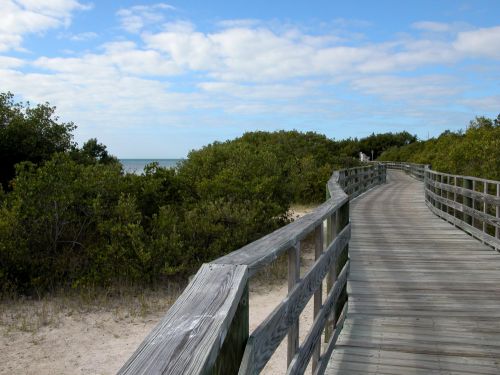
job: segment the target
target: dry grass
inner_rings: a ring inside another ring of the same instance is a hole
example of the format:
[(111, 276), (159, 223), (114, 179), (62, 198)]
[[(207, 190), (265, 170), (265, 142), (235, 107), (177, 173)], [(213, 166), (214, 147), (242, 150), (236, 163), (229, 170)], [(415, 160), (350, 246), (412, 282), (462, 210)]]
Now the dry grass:
[(183, 286), (174, 282), (163, 288), (151, 289), (146, 289), (135, 287), (124, 287), (118, 288), (77, 291), (62, 291), (39, 298), (13, 297), (5, 299), (0, 302), (0, 325), (8, 332), (16, 331), (36, 333), (41, 327), (58, 327), (65, 318), (69, 317), (78, 318), (90, 313), (103, 312), (110, 312), (117, 321), (128, 319), (141, 318), (167, 310), (182, 292)]

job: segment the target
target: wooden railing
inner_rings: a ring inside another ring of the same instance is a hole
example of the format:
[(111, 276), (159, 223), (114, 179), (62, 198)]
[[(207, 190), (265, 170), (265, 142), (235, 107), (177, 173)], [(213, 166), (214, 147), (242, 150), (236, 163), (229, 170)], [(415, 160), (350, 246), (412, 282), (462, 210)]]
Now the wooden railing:
[(426, 201), (429, 207), (434, 213), (485, 243), (500, 251), (500, 181), (489, 180), (480, 178), (442, 173), (426, 169), (425, 174), (425, 187)]
[[(120, 374), (259, 374), (284, 338), (288, 336), (287, 374), (303, 374), (312, 358), (312, 374), (323, 374), (343, 324), (347, 304), (343, 305), (339, 302), (339, 297), (345, 288), (349, 269), (348, 250), (351, 228), (349, 217), (349, 200), (374, 186), (385, 182), (385, 166), (377, 164), (334, 172), (327, 185), (327, 200), (312, 212), (264, 237), (210, 263), (203, 265), (182, 294), (159, 323), (120, 370)], [(253, 332), (249, 333), (249, 311), (248, 284), (251, 277), (268, 266), (282, 254), (288, 257), (288, 294), (273, 311)], [(300, 261), (301, 241), (313, 232), (315, 237), (315, 262), (304, 276), (300, 278)], [(299, 316), (314, 294), (314, 322), (303, 342), (299, 344)], [(326, 300), (322, 301), (322, 286), (326, 276)], [(323, 352), (322, 337), (327, 343)], [(347, 259), (343, 265), (340, 259)]]
[(424, 174), (426, 165), (422, 164), (409, 163), (405, 162), (377, 162), (384, 165), (390, 169), (395, 169), (402, 170), (409, 174), (415, 178), (422, 181), (424, 180)]
[(382, 162), (387, 168), (403, 170), (424, 182), (426, 203), (432, 212), (486, 244), (500, 251), (500, 181), (491, 180), (474, 177), (449, 174), (434, 171), (427, 165), (399, 162)]

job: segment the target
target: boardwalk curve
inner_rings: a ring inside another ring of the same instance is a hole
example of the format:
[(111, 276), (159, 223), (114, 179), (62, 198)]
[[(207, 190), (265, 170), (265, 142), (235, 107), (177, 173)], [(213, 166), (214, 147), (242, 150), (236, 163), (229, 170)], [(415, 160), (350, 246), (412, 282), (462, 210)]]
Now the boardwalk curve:
[(433, 214), (425, 203), (423, 184), (400, 171), (391, 170), (388, 174), (386, 185), (372, 189), (351, 203), (352, 234), (349, 247), (350, 259), (350, 272), (348, 279), (349, 306), (346, 321), (325, 373), (331, 374), (500, 374), (500, 254)]

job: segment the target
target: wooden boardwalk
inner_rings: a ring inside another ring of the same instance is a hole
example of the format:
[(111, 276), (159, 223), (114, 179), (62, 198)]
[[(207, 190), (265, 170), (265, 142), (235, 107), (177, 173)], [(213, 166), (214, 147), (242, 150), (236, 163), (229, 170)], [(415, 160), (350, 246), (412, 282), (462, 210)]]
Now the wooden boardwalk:
[(352, 237), (349, 247), (351, 266), (348, 280), (349, 308), (344, 327), (327, 369), (328, 374), (500, 374), (500, 254), (434, 215), (427, 207), (424, 200), (423, 184), (399, 171), (390, 171), (386, 185), (372, 189), (351, 204)]

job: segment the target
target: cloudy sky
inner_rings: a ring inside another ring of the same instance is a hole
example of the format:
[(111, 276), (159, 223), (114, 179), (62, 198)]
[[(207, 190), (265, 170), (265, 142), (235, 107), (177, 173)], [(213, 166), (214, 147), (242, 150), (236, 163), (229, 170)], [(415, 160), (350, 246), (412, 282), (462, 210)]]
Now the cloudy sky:
[(343, 1), (297, 0), (210, 1), (188, 0), (167, 2), (87, 0), (0, 0), (0, 92), (12, 91), (19, 100), (52, 103), (62, 120), (77, 123), (76, 140), (80, 143), (95, 136), (120, 158), (173, 158), (186, 156), (188, 151), (213, 141), (230, 139), (252, 130), (296, 129), (323, 133), (332, 138), (361, 137), (376, 132), (408, 130), (423, 139), (446, 130), (464, 128), (476, 114), (495, 118), (500, 108), (500, 0)]

